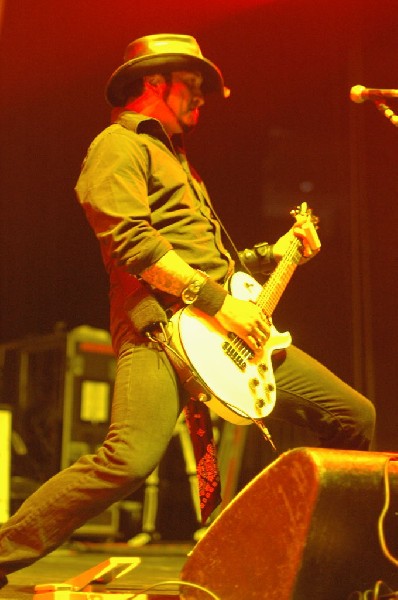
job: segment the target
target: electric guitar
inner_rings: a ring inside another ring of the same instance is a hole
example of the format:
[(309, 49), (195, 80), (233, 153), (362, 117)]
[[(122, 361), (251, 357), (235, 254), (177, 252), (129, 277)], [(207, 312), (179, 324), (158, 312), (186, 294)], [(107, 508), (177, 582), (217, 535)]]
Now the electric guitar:
[[(246, 425), (263, 418), (270, 414), (276, 403), (276, 389), (271, 356), (276, 352), (288, 347), (292, 342), (290, 332), (279, 333), (272, 323), (272, 315), (302, 256), (300, 240), (295, 236), (290, 243), (288, 249), (263, 287), (251, 276), (242, 272), (236, 272), (228, 282), (228, 291), (236, 298), (251, 301), (260, 306), (269, 318), (270, 326), (270, 336), (260, 352), (254, 353), (251, 349), (239, 336), (224, 329), (216, 319), (191, 306), (184, 307), (174, 314), (170, 322), (171, 345), (189, 365), (192, 372), (203, 388), (204, 393), (198, 398), (205, 401), (210, 409), (229, 422), (240, 425)], [(292, 213), (306, 231), (312, 250), (319, 249), (320, 243), (314, 225), (316, 221), (305, 202)]]

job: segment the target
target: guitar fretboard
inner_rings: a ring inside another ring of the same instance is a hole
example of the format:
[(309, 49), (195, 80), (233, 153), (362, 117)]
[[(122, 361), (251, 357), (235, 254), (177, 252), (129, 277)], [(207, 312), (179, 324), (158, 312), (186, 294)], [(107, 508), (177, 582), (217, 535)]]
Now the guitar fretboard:
[(290, 244), (287, 251), (265, 284), (257, 300), (257, 304), (265, 311), (268, 316), (272, 316), (275, 309), (300, 260), (302, 256), (300, 251), (301, 243), (299, 239), (295, 238)]

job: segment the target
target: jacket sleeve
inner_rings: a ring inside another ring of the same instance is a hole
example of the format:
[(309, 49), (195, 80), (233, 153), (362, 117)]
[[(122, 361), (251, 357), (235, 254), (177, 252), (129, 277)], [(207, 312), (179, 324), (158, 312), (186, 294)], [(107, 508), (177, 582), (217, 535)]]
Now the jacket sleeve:
[(112, 125), (96, 138), (89, 149), (76, 188), (77, 197), (85, 212), (88, 220), (100, 243), (105, 264), (108, 268), (111, 260), (132, 274), (137, 275), (164, 255), (173, 247), (151, 224), (151, 213), (148, 195), (148, 176), (149, 158), (145, 149), (139, 141), (138, 135)]

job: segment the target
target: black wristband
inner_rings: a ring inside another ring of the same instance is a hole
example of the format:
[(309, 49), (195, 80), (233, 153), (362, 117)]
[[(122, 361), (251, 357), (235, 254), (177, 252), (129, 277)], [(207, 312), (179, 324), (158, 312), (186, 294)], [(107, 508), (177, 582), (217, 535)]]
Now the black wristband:
[(254, 251), (261, 261), (263, 265), (264, 264), (276, 263), (273, 252), (273, 245), (265, 242), (263, 243), (259, 243), (254, 246)]
[(201, 288), (196, 299), (192, 305), (201, 310), (210, 316), (214, 316), (220, 309), (224, 302), (227, 292), (225, 288), (212, 279), (208, 278)]
[(239, 257), (243, 265), (252, 273), (261, 273), (268, 274), (273, 270), (277, 262), (273, 254), (273, 246), (265, 242), (263, 243), (257, 244), (251, 249), (247, 249), (239, 253)]

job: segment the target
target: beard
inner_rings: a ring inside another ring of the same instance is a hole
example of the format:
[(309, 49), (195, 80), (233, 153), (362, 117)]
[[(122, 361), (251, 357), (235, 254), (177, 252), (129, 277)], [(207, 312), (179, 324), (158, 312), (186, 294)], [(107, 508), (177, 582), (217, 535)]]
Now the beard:
[(199, 109), (195, 106), (190, 107), (186, 114), (188, 118), (186, 119), (182, 118), (178, 118), (178, 122), (184, 133), (189, 133), (193, 131), (198, 124), (199, 116)]
[(193, 131), (198, 123), (199, 115), (199, 110), (198, 106), (196, 102), (194, 102), (187, 107), (182, 112), (182, 107), (175, 108), (169, 104), (169, 91), (170, 90), (166, 89), (163, 96), (163, 101), (174, 118), (176, 123), (180, 129), (182, 133), (187, 134)]
[(196, 124), (188, 124), (181, 122), (180, 121), (180, 125), (182, 130), (184, 134), (188, 134), (192, 132), (196, 128)]

